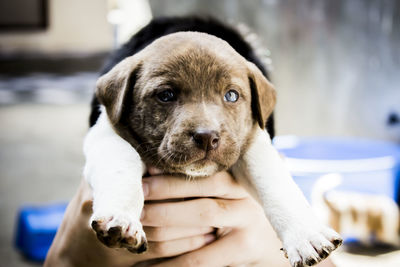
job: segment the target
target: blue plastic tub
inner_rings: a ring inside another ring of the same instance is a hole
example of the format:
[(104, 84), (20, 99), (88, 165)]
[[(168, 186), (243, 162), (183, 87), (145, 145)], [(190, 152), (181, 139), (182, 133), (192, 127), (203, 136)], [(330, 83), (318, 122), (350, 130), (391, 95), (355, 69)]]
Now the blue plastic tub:
[(44, 261), (44, 260), (56, 233), (58, 228), (61, 223), (67, 204), (51, 204), (53, 205), (37, 206), (27, 206), (20, 208), (18, 215), (17, 222), (16, 236), (15, 241), (17, 249), (21, 251), (23, 255), (32, 260), (37, 261)]
[(399, 203), (400, 171), (400, 145), (388, 142), (372, 140), (351, 138), (335, 138), (319, 137), (301, 138), (293, 136), (281, 136), (274, 139), (274, 145), (285, 157), (287, 163), (296, 182), (302, 190), (308, 199), (310, 199), (311, 190), (317, 179), (326, 174), (333, 173), (338, 173), (342, 175), (343, 179), (342, 184), (337, 187), (337, 190), (352, 191), (373, 194), (380, 194), (385, 195), (393, 199)]

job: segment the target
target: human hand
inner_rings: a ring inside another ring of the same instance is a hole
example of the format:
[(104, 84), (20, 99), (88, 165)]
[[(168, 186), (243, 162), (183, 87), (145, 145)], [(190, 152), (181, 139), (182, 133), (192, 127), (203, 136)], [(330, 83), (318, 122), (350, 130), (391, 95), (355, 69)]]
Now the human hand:
[[(179, 199), (187, 197), (197, 198), (184, 201), (161, 203), (150, 203), (145, 205), (142, 217), (142, 222), (146, 230), (156, 231), (160, 233), (178, 232), (186, 228), (192, 229), (210, 227), (216, 230), (217, 240), (208, 245), (201, 248), (168, 260), (153, 266), (229, 266), (255, 264), (264, 262), (266, 253), (271, 245), (271, 239), (277, 243), (271, 235), (270, 229), (261, 206), (226, 172), (222, 172), (205, 179), (200, 179), (188, 182), (180, 178), (168, 176), (154, 176), (143, 180), (144, 188), (147, 193), (146, 199), (153, 200)], [(174, 249), (166, 243), (162, 246), (164, 251)], [(275, 248), (277, 254), (282, 258), (278, 244)], [(273, 253), (268, 255), (274, 257)]]
[[(163, 267), (172, 266), (213, 266), (217, 267), (228, 266), (273, 266), (278, 267), (291, 266), (280, 250), (282, 244), (277, 238), (265, 216), (262, 207), (226, 172), (222, 172), (205, 179), (200, 179), (188, 182), (180, 178), (168, 176), (154, 176), (150, 178), (144, 179), (144, 190), (146, 194), (146, 199), (151, 200), (181, 199), (187, 197), (192, 197), (185, 201), (146, 204), (142, 216), (142, 222), (147, 230), (156, 231), (162, 235), (167, 233), (178, 232), (186, 228), (196, 228), (211, 227), (216, 229), (216, 241), (197, 249), (151, 266)], [(168, 252), (172, 243), (164, 243), (163, 249)], [(333, 266), (329, 260), (317, 266)], [(158, 170), (149, 169), (151, 174), (159, 174)]]
[[(238, 264), (268, 266), (290, 266), (279, 250), (281, 246), (265, 217), (261, 208), (233, 178), (228, 173), (223, 172), (208, 178), (190, 181), (170, 176), (155, 176), (144, 179), (144, 192), (147, 193), (146, 200), (161, 201), (160, 203), (146, 203), (144, 210), (142, 221), (149, 243), (149, 250), (143, 254), (133, 254), (124, 249), (112, 249), (105, 246), (98, 241), (93, 231), (88, 224), (91, 213), (92, 195), (89, 185), (83, 180), (78, 191), (68, 207), (62, 224), (56, 236), (45, 263), (45, 267), (55, 266), (125, 266), (155, 264), (154, 260), (161, 259), (155, 266), (234, 266)], [(155, 170), (150, 168), (151, 174), (159, 174)], [(210, 233), (217, 233), (218, 239), (213, 242), (215, 235)]]

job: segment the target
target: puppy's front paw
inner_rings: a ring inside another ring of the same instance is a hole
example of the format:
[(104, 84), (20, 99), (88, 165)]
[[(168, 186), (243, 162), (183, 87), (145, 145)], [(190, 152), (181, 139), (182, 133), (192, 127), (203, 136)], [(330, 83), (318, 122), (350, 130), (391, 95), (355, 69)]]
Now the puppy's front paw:
[(115, 248), (119, 248), (123, 247), (128, 249), (131, 253), (144, 253), (147, 249), (147, 242), (145, 234), (142, 226), (140, 222), (134, 219), (129, 216), (123, 215), (114, 215), (102, 216), (94, 214), (91, 219), (91, 226), (96, 233), (98, 239), (104, 244), (109, 247)]
[(291, 235), (286, 237), (284, 241), (284, 248), (282, 249), (293, 267), (311, 266), (316, 264), (322, 260), (329, 256), (329, 254), (337, 248), (342, 244), (342, 239), (336, 232), (329, 228), (324, 227), (318, 231), (314, 230), (306, 230), (302, 229), (302, 231), (296, 233), (292, 232)]

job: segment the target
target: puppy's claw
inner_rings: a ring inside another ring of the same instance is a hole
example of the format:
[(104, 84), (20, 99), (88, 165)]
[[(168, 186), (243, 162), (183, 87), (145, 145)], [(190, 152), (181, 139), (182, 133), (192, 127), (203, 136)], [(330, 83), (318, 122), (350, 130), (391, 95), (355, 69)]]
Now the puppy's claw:
[(335, 249), (336, 248), (342, 245), (343, 241), (343, 239), (341, 238), (336, 238), (331, 242), (335, 245)]
[(309, 266), (315, 265), (318, 261), (317, 260), (313, 258), (310, 258), (306, 260), (306, 265)]
[(289, 258), (288, 257), (287, 251), (283, 248), (279, 249), (284, 253), (285, 258)]
[(140, 245), (140, 246), (136, 248), (134, 247), (127, 247), (128, 251), (131, 251), (129, 252), (140, 254), (146, 252), (148, 248), (148, 244), (146, 240)]
[(99, 222), (97, 221), (93, 221), (91, 222), (91, 226), (96, 232), (100, 231), (99, 226)]
[(319, 253), (319, 257), (322, 259), (324, 259), (328, 257), (331, 251), (327, 248), (322, 248), (322, 249)]

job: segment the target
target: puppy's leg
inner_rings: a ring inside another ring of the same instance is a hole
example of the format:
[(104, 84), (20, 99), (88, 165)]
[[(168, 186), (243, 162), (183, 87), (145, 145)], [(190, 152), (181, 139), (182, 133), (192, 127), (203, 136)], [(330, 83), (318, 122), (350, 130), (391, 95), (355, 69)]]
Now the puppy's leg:
[(127, 142), (115, 133), (109, 121), (105, 111), (103, 111), (100, 116), (96, 124), (91, 128), (86, 137), (84, 143), (84, 153), (86, 157), (86, 163), (84, 171), (84, 175), (93, 190), (93, 214), (90, 220), (90, 224), (95, 231), (99, 240), (109, 247), (124, 247), (133, 252), (144, 252), (147, 247), (147, 243), (144, 231), (140, 222), (140, 218), (144, 202), (144, 197), (142, 189), (142, 175), (145, 168), (137, 151)]
[(278, 153), (272, 145), (267, 132), (259, 129), (255, 136), (253, 141), (248, 150), (238, 162), (233, 166), (232, 171), (235, 177), (257, 196), (262, 204), (265, 212), (274, 229), (283, 243), (283, 249), (292, 266), (298, 266), (313, 265), (325, 258), (335, 249), (341, 244), (342, 240), (340, 236), (332, 230), (320, 224), (317, 220), (304, 196), (291, 177)]

